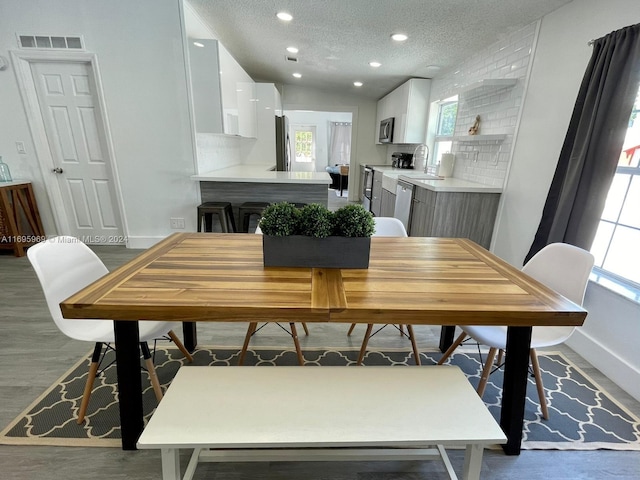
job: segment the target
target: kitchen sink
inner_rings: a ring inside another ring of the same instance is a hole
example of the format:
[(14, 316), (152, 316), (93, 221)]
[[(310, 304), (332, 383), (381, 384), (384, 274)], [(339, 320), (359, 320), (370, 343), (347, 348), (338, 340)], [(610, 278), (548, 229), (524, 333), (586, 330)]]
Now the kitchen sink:
[(439, 176), (426, 174), (425, 175), (415, 176), (412, 175), (410, 178), (414, 180), (442, 180), (445, 178)]

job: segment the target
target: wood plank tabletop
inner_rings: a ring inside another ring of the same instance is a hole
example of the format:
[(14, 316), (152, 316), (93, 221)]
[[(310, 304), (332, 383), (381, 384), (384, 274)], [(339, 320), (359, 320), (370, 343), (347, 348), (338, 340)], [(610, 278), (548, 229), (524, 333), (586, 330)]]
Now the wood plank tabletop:
[(262, 267), (262, 236), (243, 234), (178, 233), (167, 238), (126, 264), (61, 303), (64, 318), (103, 318), (119, 320), (248, 321), (258, 318), (265, 321), (280, 321), (430, 324), (447, 325), (473, 324), (526, 325), (582, 325), (586, 314), (583, 309), (524, 274), (473, 242), (465, 239), (411, 237), (407, 238), (372, 237), (369, 269), (323, 269)]

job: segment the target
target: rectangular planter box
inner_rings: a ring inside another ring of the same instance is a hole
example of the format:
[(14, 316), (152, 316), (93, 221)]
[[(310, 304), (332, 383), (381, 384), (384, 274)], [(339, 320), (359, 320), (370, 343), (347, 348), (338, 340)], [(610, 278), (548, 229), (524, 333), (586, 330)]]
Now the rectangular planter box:
[(369, 267), (370, 237), (339, 237), (335, 236), (324, 238), (319, 238), (295, 235), (283, 237), (263, 235), (263, 258), (265, 267), (295, 267), (318, 268), (341, 268), (364, 269)]

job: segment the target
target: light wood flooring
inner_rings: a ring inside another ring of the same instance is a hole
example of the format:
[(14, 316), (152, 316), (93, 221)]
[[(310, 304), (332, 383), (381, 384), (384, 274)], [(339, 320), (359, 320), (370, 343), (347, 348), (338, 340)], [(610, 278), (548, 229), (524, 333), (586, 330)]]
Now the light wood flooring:
[[(2, 328), (0, 339), (0, 429), (5, 426), (62, 374), (81, 356), (89, 352), (91, 345), (69, 339), (57, 330), (50, 317), (38, 283), (26, 257), (16, 258), (7, 253), (0, 253), (0, 324)], [(160, 453), (153, 451), (123, 451), (117, 448), (40, 447), (0, 445), (0, 478), (8, 480), (49, 480), (53, 478), (125, 480), (161, 479)], [(482, 472), (482, 479), (594, 479), (637, 480), (640, 476), (640, 452), (592, 451), (523, 451), (520, 456), (506, 456), (500, 451), (486, 451)], [(446, 478), (440, 462), (347, 462), (325, 463), (282, 462), (274, 463), (202, 464), (197, 471), (195, 479), (259, 480), (264, 479), (405, 480)], [(324, 347), (358, 346), (363, 332), (357, 329), (352, 337), (346, 337), (347, 325), (311, 325), (309, 337), (301, 337), (302, 347)], [(240, 346), (246, 326), (242, 324), (221, 323), (198, 326), (200, 344)], [(628, 408), (640, 416), (640, 405), (567, 347), (561, 347), (562, 351)], [(120, 247), (94, 247), (96, 251), (111, 270), (141, 252)], [(260, 332), (252, 342), (254, 346), (289, 346), (291, 340), (275, 326), (269, 326)], [(406, 347), (406, 340), (402, 340), (396, 330), (389, 328), (371, 340), (372, 347)], [(424, 348), (435, 348), (439, 329), (425, 326), (416, 328), (417, 343)], [(453, 465), (458, 472), (462, 472), (463, 450), (450, 450)], [(183, 469), (187, 461), (187, 452), (184, 452)], [(394, 407), (381, 405), (381, 416), (386, 408)]]

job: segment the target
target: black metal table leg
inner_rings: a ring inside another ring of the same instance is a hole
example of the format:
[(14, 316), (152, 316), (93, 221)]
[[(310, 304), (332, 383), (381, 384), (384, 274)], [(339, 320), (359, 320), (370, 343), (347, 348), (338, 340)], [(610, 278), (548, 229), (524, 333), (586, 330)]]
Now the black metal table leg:
[(503, 445), (504, 452), (508, 455), (519, 455), (521, 446), (524, 415), (530, 351), (532, 327), (514, 327), (510, 326), (507, 330), (506, 355), (505, 360), (502, 403), (500, 421), (500, 425), (507, 437), (507, 443)]
[(441, 329), (440, 339), (439, 346), (440, 351), (444, 353), (453, 343), (454, 339), (455, 330), (455, 326), (442, 326)]
[(114, 321), (116, 360), (120, 420), (123, 450), (136, 450), (136, 443), (143, 429), (143, 417), (142, 384), (140, 368), (139, 339), (138, 321)]
[(197, 333), (196, 322), (182, 322), (183, 328), (183, 333), (184, 345), (187, 350), (191, 353), (195, 351), (197, 344)]

